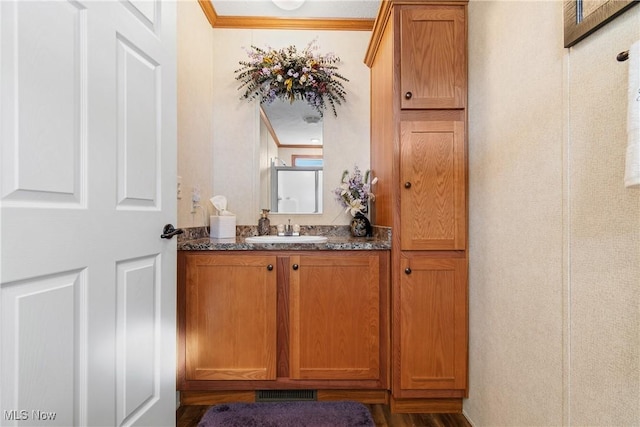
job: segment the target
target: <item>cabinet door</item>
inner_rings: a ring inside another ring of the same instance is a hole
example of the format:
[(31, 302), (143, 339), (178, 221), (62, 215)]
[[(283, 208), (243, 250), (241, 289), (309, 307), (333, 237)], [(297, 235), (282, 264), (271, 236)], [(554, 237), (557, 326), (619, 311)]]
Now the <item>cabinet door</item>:
[(380, 375), (380, 279), (378, 255), (343, 254), (328, 255), (291, 256), (292, 268), (290, 278), (290, 326), (291, 330), (290, 359), (290, 376), (294, 379), (378, 379)]
[(268, 380), (276, 378), (276, 257), (251, 255), (193, 255), (186, 258), (186, 337), (186, 380)]
[(464, 250), (466, 246), (466, 182), (465, 169), (466, 161), (464, 127), (464, 121), (425, 121), (423, 122), (401, 122), (401, 162), (400, 166), (401, 182), (400, 194), (401, 250)]
[(406, 109), (449, 109), (464, 108), (466, 104), (466, 31), (464, 6), (421, 6), (419, 7), (405, 7), (400, 10), (401, 35), (400, 39), (401, 59), (400, 73), (401, 83), (401, 108)]
[(419, 256), (411, 257), (402, 256), (399, 288), (396, 289), (394, 317), (400, 321), (395, 324), (394, 360), (399, 360), (399, 365), (395, 362), (394, 390), (407, 390), (466, 389), (467, 339), (467, 326), (466, 263), (465, 258), (428, 258)]

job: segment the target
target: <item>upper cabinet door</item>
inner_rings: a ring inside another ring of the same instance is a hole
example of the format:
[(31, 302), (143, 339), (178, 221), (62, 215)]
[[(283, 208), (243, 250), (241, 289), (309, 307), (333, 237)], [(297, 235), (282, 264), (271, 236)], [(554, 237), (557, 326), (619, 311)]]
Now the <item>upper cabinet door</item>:
[(401, 109), (460, 109), (466, 106), (466, 53), (465, 6), (421, 6), (402, 8), (400, 12), (401, 54), (400, 65)]

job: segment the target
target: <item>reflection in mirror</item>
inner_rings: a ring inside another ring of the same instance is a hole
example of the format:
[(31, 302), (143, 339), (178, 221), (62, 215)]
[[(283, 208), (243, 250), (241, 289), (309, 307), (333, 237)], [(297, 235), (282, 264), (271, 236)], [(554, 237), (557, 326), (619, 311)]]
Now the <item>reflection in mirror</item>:
[(322, 119), (316, 110), (303, 101), (290, 102), (277, 99), (271, 103), (260, 105), (261, 124), (260, 129), (260, 162), (261, 208), (270, 209), (272, 213), (322, 213), (323, 128)]
[(275, 162), (272, 167), (271, 180), (271, 206), (273, 212), (282, 213), (318, 213), (322, 212), (322, 167), (295, 167), (275, 166)]

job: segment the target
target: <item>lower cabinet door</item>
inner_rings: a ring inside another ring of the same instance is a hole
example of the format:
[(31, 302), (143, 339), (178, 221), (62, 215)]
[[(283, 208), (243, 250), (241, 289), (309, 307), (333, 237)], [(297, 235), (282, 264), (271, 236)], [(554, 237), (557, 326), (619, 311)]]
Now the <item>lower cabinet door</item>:
[(400, 363), (394, 363), (394, 395), (402, 395), (402, 391), (411, 390), (462, 390), (466, 389), (467, 369), (467, 311), (466, 258), (438, 258), (419, 256), (401, 256), (399, 285), (394, 289), (394, 360)]
[(185, 334), (186, 338), (185, 358), (186, 380), (271, 380), (276, 378), (276, 257), (257, 255), (203, 255), (195, 254), (186, 256)]
[(380, 257), (376, 254), (343, 253), (329, 255), (291, 256), (290, 261), (290, 373), (291, 379), (342, 380), (360, 380), (379, 379), (381, 374), (381, 335), (380, 314), (384, 310), (381, 306), (381, 296)]

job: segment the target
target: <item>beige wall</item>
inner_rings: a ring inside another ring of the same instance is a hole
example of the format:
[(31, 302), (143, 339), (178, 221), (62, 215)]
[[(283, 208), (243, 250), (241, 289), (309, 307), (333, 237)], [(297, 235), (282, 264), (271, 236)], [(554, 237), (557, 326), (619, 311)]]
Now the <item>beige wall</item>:
[[(213, 41), (211, 27), (197, 1), (178, 1), (178, 51), (178, 174), (182, 179), (182, 197), (178, 202), (178, 227), (203, 226), (205, 218), (208, 224), (208, 213), (205, 209), (211, 196), (213, 153), (212, 141), (213, 105), (212, 73), (213, 63)], [(202, 208), (197, 208), (195, 213), (191, 213), (193, 188), (197, 185), (200, 189)]]
[(475, 426), (540, 425), (640, 425), (640, 189), (626, 189), (623, 184), (626, 137), (626, 109), (627, 63), (618, 63), (614, 57), (640, 37), (640, 7), (633, 8), (571, 49), (563, 49), (562, 1), (471, 1), (469, 8), (469, 59), (470, 339), (470, 393), (463, 409)]

